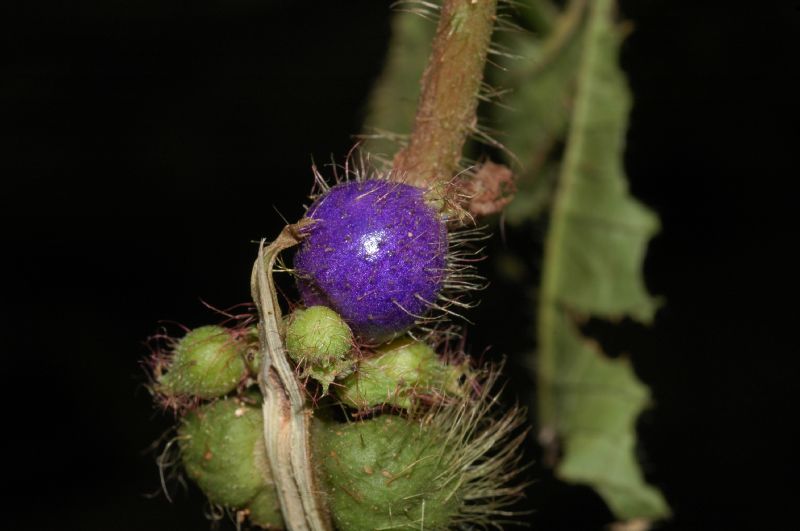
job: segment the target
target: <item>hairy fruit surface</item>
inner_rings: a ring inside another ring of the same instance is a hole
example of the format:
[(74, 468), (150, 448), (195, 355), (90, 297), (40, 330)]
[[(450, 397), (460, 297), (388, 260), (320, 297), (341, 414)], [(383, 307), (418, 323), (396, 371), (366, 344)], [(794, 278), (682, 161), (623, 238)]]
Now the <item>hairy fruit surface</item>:
[(172, 396), (190, 395), (205, 399), (210, 399), (224, 395), (235, 389), (238, 384), (247, 373), (245, 358), (248, 348), (246, 341), (242, 338), (237, 337), (224, 327), (213, 325), (193, 329), (178, 341), (172, 353), (166, 373), (160, 374), (157, 378), (157, 390), (165, 395)]
[(461, 395), (460, 380), (466, 373), (466, 368), (462, 366), (451, 366), (441, 361), (433, 349), (425, 343), (405, 338), (401, 338), (379, 348), (373, 356), (362, 360), (356, 372), (344, 379), (336, 389), (337, 395), (343, 403), (354, 408), (363, 409), (385, 404), (401, 408), (410, 408), (415, 397), (426, 395)]
[(324, 392), (335, 378), (349, 374), (353, 363), (349, 356), (353, 346), (352, 332), (349, 327), (336, 312), (325, 306), (313, 306), (306, 309), (297, 309), (289, 315), (286, 321), (285, 343), (286, 349), (291, 358), (303, 368), (305, 374), (310, 376), (322, 383)]
[(294, 261), (298, 286), (306, 306), (322, 305), (331, 307), (344, 318), (361, 338), (374, 341), (384, 340), (411, 327), (419, 317), (423, 316), (437, 299), (444, 280), (448, 242), (446, 226), (434, 208), (426, 203), (423, 189), (405, 184), (380, 180), (346, 182), (333, 187), (318, 199), (308, 210), (307, 217), (316, 221), (309, 228)]
[(396, 416), (384, 415), (373, 419), (345, 424), (326, 423), (318, 425), (317, 452), (328, 494), (331, 511), (337, 529), (352, 531), (371, 531), (377, 529), (447, 529), (452, 518), (457, 514), (462, 501), (459, 495), (459, 483), (455, 477), (446, 473), (447, 462), (444, 457), (448, 451), (441, 440), (418, 423)]
[(263, 420), (261, 410), (239, 399), (223, 399), (205, 405), (184, 416), (178, 431), (178, 438), (182, 462), (188, 476), (195, 481), (211, 502), (228, 507), (247, 510), (258, 518), (256, 523), (264, 527), (282, 527), (279, 505), (267, 459), (263, 438)]

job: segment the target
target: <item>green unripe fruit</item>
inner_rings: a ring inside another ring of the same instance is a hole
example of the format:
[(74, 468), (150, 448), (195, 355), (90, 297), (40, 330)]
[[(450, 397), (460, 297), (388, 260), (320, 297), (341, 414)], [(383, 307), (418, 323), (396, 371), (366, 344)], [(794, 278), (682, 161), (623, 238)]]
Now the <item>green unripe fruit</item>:
[(324, 306), (313, 306), (306, 309), (295, 310), (286, 320), (285, 347), (290, 357), (303, 367), (305, 375), (310, 376), (322, 383), (325, 393), (333, 380), (351, 372), (353, 362), (350, 358), (353, 342), (353, 337), (350, 328), (336, 312)]
[(192, 330), (178, 342), (174, 350), (166, 373), (158, 376), (157, 391), (169, 396), (191, 395), (206, 399), (216, 398), (232, 391), (247, 374), (244, 358), (247, 348), (246, 342), (242, 338), (234, 336), (230, 330), (220, 326), (210, 325)]
[(458, 513), (461, 502), (459, 483), (446, 468), (448, 450), (437, 431), (397, 416), (385, 415), (373, 419), (346, 424), (318, 423), (316, 429), (317, 458), (322, 470), (322, 479), (327, 489), (330, 508), (337, 529), (352, 531), (364, 531), (398, 529), (447, 529), (453, 518)]
[(442, 362), (431, 347), (424, 343), (405, 338), (396, 340), (378, 349), (375, 356), (362, 360), (356, 372), (344, 379), (336, 389), (337, 395), (343, 403), (352, 407), (363, 409), (383, 404), (387, 404), (402, 408), (411, 408), (413, 397), (421, 395), (461, 395), (460, 380), (467, 373), (464, 366), (452, 366)]
[(259, 525), (264, 526), (282, 527), (277, 496), (268, 463), (263, 440), (263, 419), (261, 409), (238, 399), (223, 399), (203, 406), (191, 412), (184, 417), (178, 431), (178, 438), (182, 462), (188, 476), (195, 481), (211, 502), (229, 507), (249, 509)]
[(286, 330), (286, 347), (296, 361), (305, 360), (309, 362), (313, 362), (344, 358), (351, 351), (353, 339), (350, 328), (336, 312), (325, 306), (313, 306), (306, 309), (295, 310), (288, 318)]
[(275, 493), (271, 491), (263, 491), (258, 495), (247, 505), (248, 517), (250, 521), (254, 524), (267, 529), (283, 529), (283, 524), (279, 501)]

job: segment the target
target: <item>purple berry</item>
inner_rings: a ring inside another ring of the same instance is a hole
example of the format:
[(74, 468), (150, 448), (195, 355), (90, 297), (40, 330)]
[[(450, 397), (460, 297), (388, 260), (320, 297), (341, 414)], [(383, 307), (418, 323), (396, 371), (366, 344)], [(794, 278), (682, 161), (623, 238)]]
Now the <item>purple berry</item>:
[(437, 212), (424, 201), (424, 189), (404, 184), (378, 180), (348, 182), (334, 186), (314, 203), (307, 212), (307, 216), (317, 221), (308, 228), (307, 236), (296, 255), (294, 263), (301, 295), (306, 306), (319, 305), (329, 306), (343, 317), (357, 334), (364, 339), (376, 341), (385, 339), (412, 326), (418, 316), (425, 314), (440, 292), (445, 275), (447, 244), (447, 230)]

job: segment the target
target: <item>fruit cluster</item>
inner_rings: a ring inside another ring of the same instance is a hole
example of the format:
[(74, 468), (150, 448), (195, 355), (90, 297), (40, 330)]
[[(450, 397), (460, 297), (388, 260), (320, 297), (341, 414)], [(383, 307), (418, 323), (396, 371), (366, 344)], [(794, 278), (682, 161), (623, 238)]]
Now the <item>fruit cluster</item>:
[[(472, 365), (467, 356), (436, 353), (445, 342), (432, 326), (453, 274), (449, 228), (438, 211), (426, 201), (425, 189), (374, 178), (340, 183), (321, 194), (310, 208), (293, 268), (302, 302), (282, 322), (281, 339), (313, 411), (312, 458), (319, 491), (334, 527), (341, 530), (406, 529), (438, 529), (487, 524), (519, 491), (505, 484), (513, 474), (521, 415), (516, 411), (494, 414), (493, 375)], [(184, 472), (202, 489), (212, 503), (236, 511), (238, 518), (264, 528), (284, 528), (279, 499), (264, 442), (264, 419), (258, 406), (263, 401), (257, 386), (261, 365), (258, 328), (206, 326), (189, 331), (155, 364), (153, 389), (160, 400), (182, 412), (176, 435)]]

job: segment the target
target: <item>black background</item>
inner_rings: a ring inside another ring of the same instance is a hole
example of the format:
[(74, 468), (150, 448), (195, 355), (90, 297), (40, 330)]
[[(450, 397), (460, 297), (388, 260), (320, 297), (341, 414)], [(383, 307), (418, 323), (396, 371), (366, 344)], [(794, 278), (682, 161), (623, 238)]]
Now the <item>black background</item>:
[[(298, 219), (311, 182), (309, 162), (343, 158), (359, 129), (368, 89), (381, 67), (389, 31), (387, 2), (175, 1), (84, 1), (48, 4), (5, 0), (0, 8), (0, 194), (2, 249), (2, 449), (3, 529), (148, 530), (208, 529), (198, 491), (173, 488), (174, 503), (144, 495), (160, 491), (154, 455), (145, 450), (169, 425), (169, 418), (153, 412), (139, 362), (148, 353), (142, 342), (164, 318), (195, 326), (215, 319), (199, 299), (223, 308), (247, 300), (249, 272), (258, 238), (274, 236), (286, 219)], [(637, 373), (652, 387), (656, 407), (640, 419), (642, 457), (649, 480), (662, 488), (677, 514), (663, 529), (792, 529), (790, 436), (794, 346), (796, 265), (789, 256), (797, 241), (792, 223), (798, 202), (788, 187), (797, 176), (800, 2), (751, 3), (624, 0), (621, 11), (636, 24), (621, 57), (635, 95), (626, 162), (634, 193), (660, 213), (664, 230), (651, 244), (645, 272), (649, 288), (667, 301), (651, 331), (628, 323), (615, 332), (601, 327), (595, 332), (613, 350), (632, 351)], [(525, 402), (531, 386), (521, 358), (529, 348), (530, 305), (517, 286), (494, 277), (469, 336), (473, 352), (509, 353), (514, 392)], [(563, 486), (535, 466), (528, 501), (533, 529), (596, 530), (611, 520), (600, 500), (586, 488)], [(534, 257), (542, 230), (509, 230), (506, 240), (494, 239), (492, 249)]]

